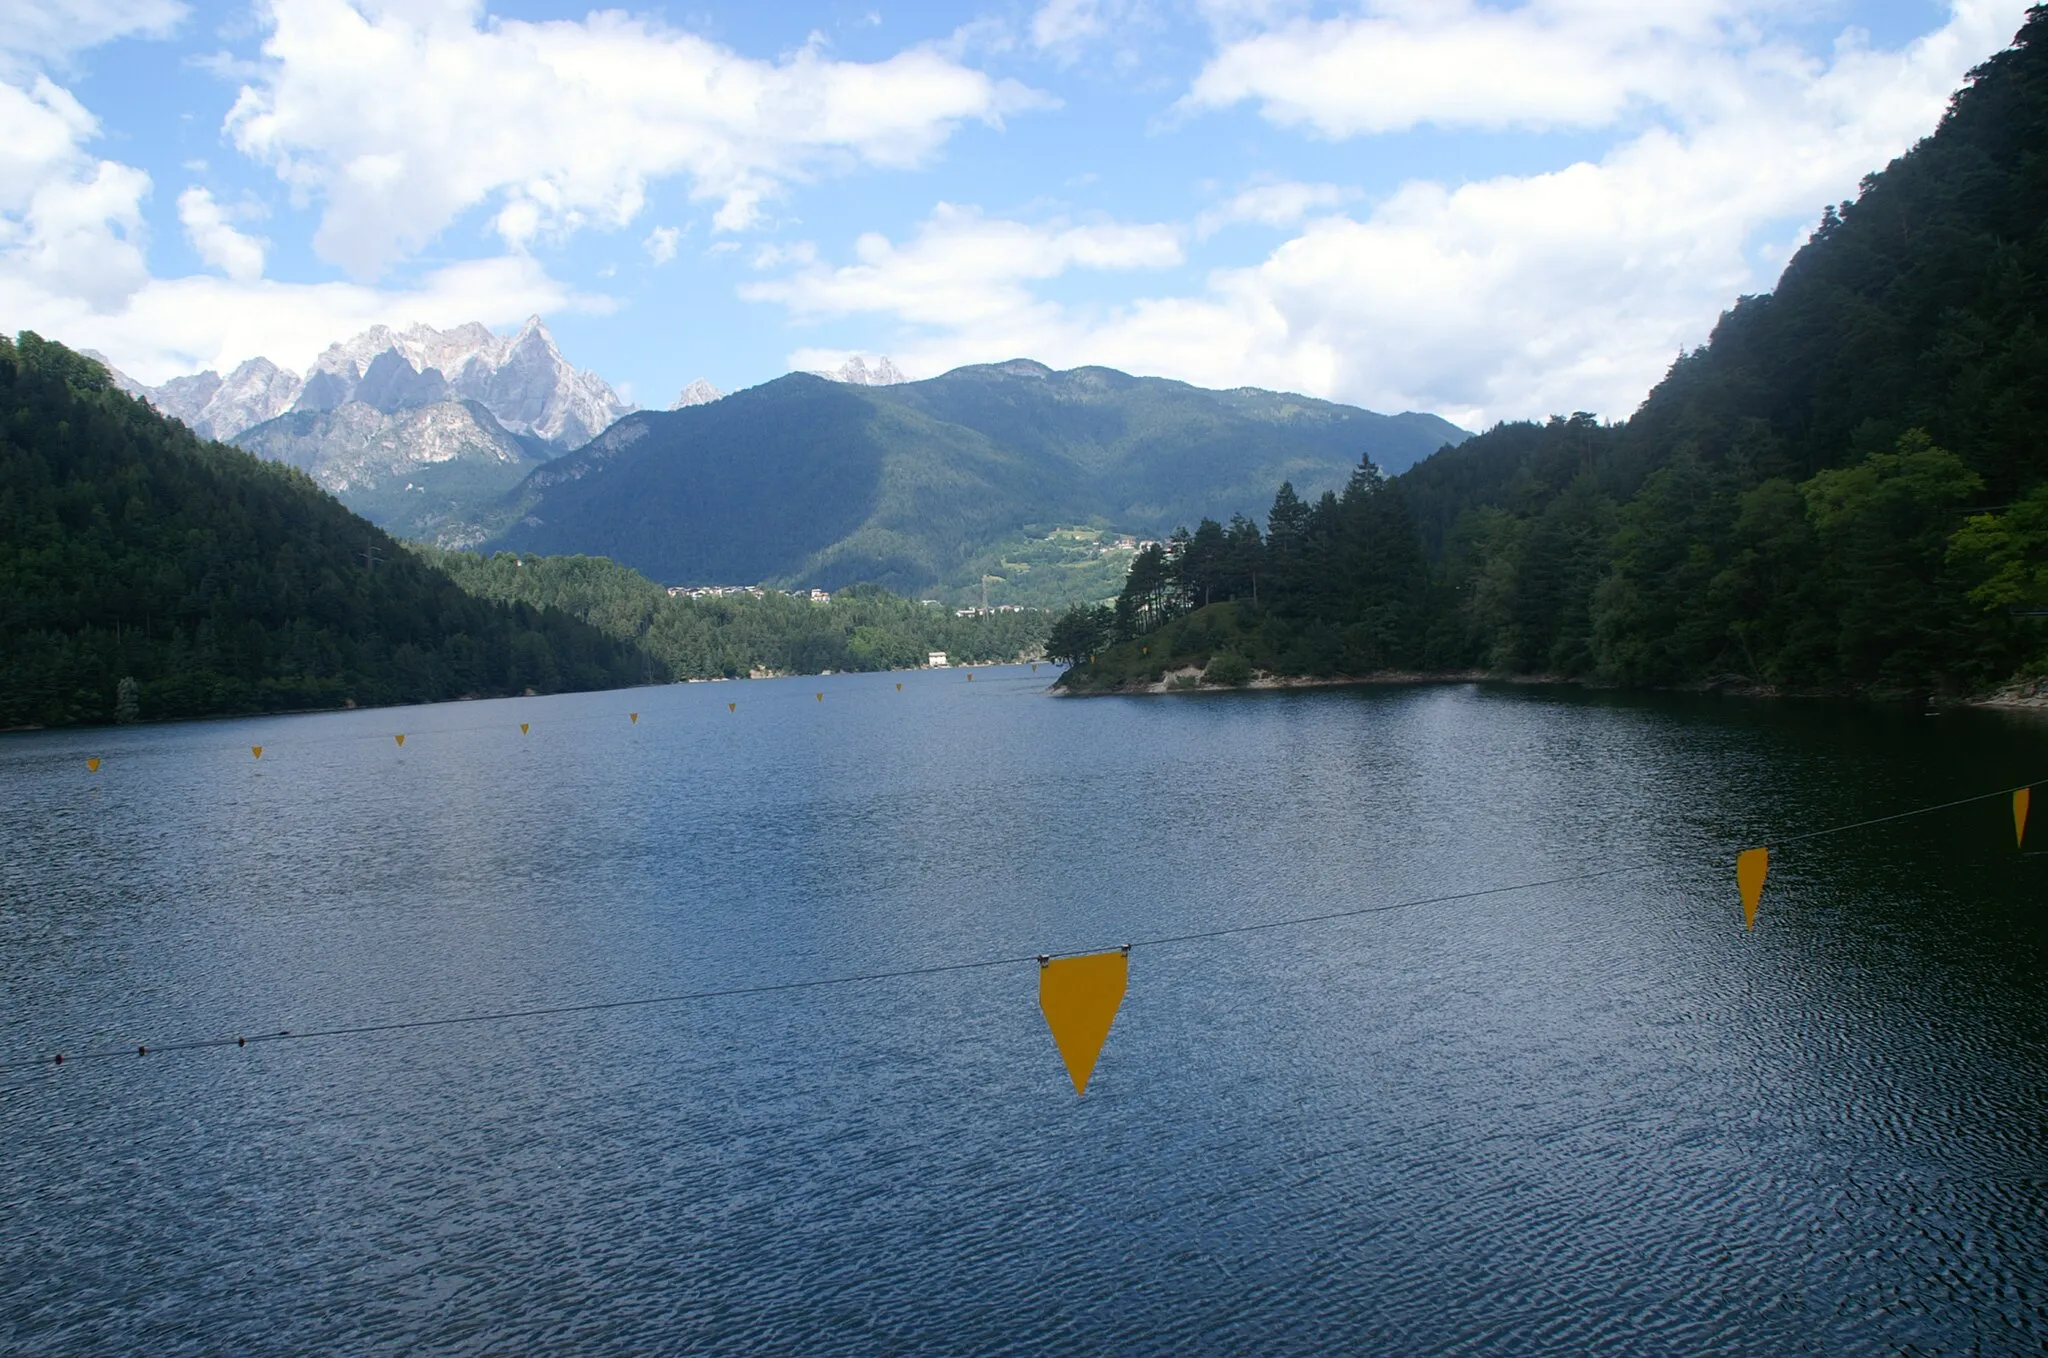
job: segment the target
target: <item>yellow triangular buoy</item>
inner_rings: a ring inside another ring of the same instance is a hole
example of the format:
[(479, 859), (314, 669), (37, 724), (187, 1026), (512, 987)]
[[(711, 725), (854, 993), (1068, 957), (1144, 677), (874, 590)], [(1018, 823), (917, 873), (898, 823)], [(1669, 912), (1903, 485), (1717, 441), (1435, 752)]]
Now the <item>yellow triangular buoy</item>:
[(395, 741), (397, 746), (402, 748), (406, 738), (404, 734), (400, 733), (395, 735)]
[(2017, 847), (2023, 847), (2024, 836), (2030, 805), (2031, 788), (2021, 788), (2013, 793), (2013, 814)]
[(972, 682), (974, 677), (970, 671), (966, 677), (968, 682)]
[(902, 690), (902, 686), (901, 681), (895, 684), (896, 691), (900, 692)]
[(1038, 668), (1037, 663), (1033, 662), (1031, 666), (1031, 670), (1034, 674), (1037, 668)]
[(1768, 872), (1769, 856), (1767, 847), (1759, 847), (1742, 852), (1737, 858), (1736, 873), (1744, 908), (1747, 928), (1753, 928), (1762, 891)]
[(637, 724), (638, 714), (637, 712), (629, 713), (629, 721), (633, 724)]
[(728, 704), (729, 712), (736, 712), (736, 702), (729, 702)]
[(264, 747), (260, 745), (255, 745), (251, 747), (252, 756), (260, 761)]
[(1085, 1090), (1125, 993), (1128, 974), (1128, 952), (1120, 951), (1040, 961), (1040, 1005), (1078, 1096)]
[(523, 721), (520, 725), (520, 728), (522, 735), (529, 734), (530, 724)]
[(817, 701), (822, 702), (823, 695), (822, 692), (817, 692), (816, 697)]
[(97, 757), (89, 757), (86, 761), (89, 771), (93, 772), (97, 772), (101, 765), (101, 759)]

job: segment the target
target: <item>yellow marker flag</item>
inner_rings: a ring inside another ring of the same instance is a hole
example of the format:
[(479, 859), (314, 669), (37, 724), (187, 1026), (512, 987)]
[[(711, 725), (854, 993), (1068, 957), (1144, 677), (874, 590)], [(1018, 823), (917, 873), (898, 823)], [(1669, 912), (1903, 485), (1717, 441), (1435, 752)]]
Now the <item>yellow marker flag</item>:
[(637, 724), (638, 714), (637, 712), (629, 713), (629, 721), (633, 724)]
[(529, 734), (530, 724), (523, 721), (520, 725), (520, 728), (522, 735)]
[(2023, 847), (2024, 834), (2030, 806), (2030, 788), (2021, 788), (2013, 793), (2013, 813), (2017, 847)]
[(395, 735), (395, 741), (398, 747), (402, 748), (405, 742), (406, 737), (403, 733)]
[(1762, 891), (1768, 872), (1769, 856), (1767, 847), (1759, 847), (1739, 853), (1736, 866), (1737, 880), (1744, 907), (1747, 928), (1753, 928)]
[(255, 745), (251, 747), (252, 756), (260, 761), (264, 747), (260, 745)]
[(99, 769), (102, 761), (97, 757), (89, 757), (86, 761), (89, 771), (96, 773)]
[(1125, 993), (1128, 974), (1128, 953), (1123, 950), (1042, 962), (1040, 974), (1040, 1005), (1078, 1096), (1083, 1094)]
[(729, 702), (728, 704), (729, 712), (736, 712), (736, 702)]

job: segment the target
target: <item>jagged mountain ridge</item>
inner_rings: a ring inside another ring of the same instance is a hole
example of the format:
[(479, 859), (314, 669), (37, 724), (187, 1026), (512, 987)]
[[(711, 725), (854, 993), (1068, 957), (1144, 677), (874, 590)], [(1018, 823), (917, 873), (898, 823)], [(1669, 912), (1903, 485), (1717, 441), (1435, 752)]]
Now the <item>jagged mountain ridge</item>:
[(533, 316), (516, 333), (503, 337), (477, 322), (442, 331), (420, 323), (398, 332), (380, 324), (325, 349), (302, 377), (263, 357), (246, 361), (225, 379), (210, 371), (173, 379), (151, 389), (113, 372), (116, 383), (199, 433), (299, 467), (352, 508), (395, 532), (448, 546), (469, 545), (475, 533), (464, 528), (477, 507), (500, 497), (543, 461), (582, 445), (631, 409), (602, 378), (567, 363), (541, 319)]
[(889, 386), (903, 383), (909, 380), (887, 355), (880, 356), (871, 368), (859, 354), (846, 360), (837, 370), (829, 371), (820, 370), (809, 374), (844, 384), (862, 386)]
[(438, 400), (467, 400), (482, 404), (507, 431), (535, 436), (565, 451), (579, 447), (632, 409), (603, 378), (567, 363), (542, 320), (534, 315), (512, 336), (500, 336), (475, 321), (443, 332), (421, 323), (399, 332), (380, 324), (328, 347), (301, 376), (262, 356), (246, 360), (224, 379), (214, 371), (176, 377), (154, 388), (137, 382), (102, 361), (119, 387), (183, 422), (201, 436), (232, 442), (249, 429), (285, 414), (326, 411), (358, 399), (388, 414)]
[[(295, 412), (331, 409), (355, 398), (383, 408), (396, 398), (414, 405), (451, 397), (480, 402), (507, 431), (533, 434), (566, 450), (579, 447), (631, 409), (602, 378), (569, 365), (537, 315), (510, 337), (500, 337), (476, 322), (443, 332), (419, 323), (400, 333), (378, 325), (323, 352), (309, 371), (304, 388), (291, 408)], [(368, 397), (357, 394), (367, 382), (372, 384)], [(400, 397), (390, 396), (391, 384), (399, 384)], [(398, 372), (401, 363), (412, 376)]]

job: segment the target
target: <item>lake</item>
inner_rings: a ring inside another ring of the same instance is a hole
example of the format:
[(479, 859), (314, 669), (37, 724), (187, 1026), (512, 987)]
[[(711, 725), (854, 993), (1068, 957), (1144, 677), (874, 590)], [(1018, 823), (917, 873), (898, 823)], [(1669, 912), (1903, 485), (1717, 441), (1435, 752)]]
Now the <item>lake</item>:
[[(1991, 1353), (2048, 1347), (2048, 854), (2019, 854), (2003, 799), (1782, 846), (1753, 932), (1745, 932), (1731, 866), (1740, 847), (2048, 777), (2048, 719), (1463, 684), (1079, 701), (1046, 696), (1051, 666), (744, 682), (0, 739), (0, 1350), (82, 1353), (834, 1351)], [(1076, 1099), (1038, 1011), (1034, 956), (1554, 878), (1553, 886), (1132, 950), (1129, 991), (1085, 1097)], [(134, 1055), (135, 1046), (583, 1004), (1013, 958), (983, 969), (600, 1011)]]

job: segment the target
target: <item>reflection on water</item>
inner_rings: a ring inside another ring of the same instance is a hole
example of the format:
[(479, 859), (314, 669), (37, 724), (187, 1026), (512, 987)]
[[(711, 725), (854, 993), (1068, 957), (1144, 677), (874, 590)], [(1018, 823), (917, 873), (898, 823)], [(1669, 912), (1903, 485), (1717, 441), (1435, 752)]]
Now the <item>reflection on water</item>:
[(1784, 848), (1753, 935), (1739, 928), (1732, 850), (1795, 832), (2048, 776), (2048, 730), (2026, 718), (1452, 686), (1138, 700), (1055, 701), (1027, 670), (751, 683), (0, 739), (0, 1058), (728, 987), (1070, 949), (1641, 863), (1631, 875), (1132, 953), (1129, 994), (1085, 1099), (1073, 1098), (1023, 966), (681, 1005), (7, 1071), (0, 1099), (0, 1348), (47, 1351), (987, 1349), (1840, 1352), (2039, 1351), (2048, 1341), (2048, 856), (2019, 856), (2000, 802)]

